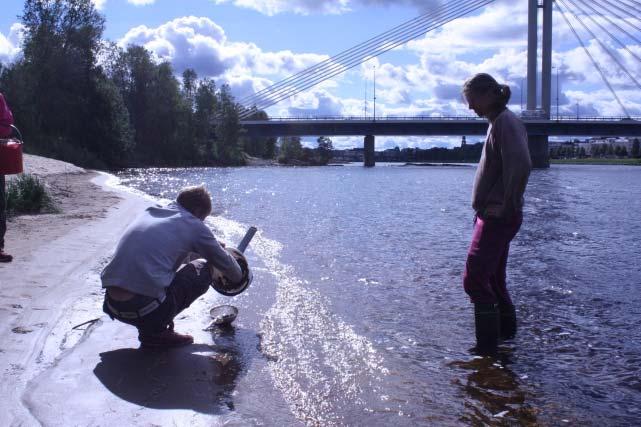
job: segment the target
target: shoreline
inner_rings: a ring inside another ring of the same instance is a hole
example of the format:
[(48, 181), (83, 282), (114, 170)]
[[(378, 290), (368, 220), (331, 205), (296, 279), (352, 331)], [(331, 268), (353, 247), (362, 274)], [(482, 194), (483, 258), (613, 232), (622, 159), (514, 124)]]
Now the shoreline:
[[(179, 316), (180, 329), (193, 335), (197, 344), (164, 351), (140, 351), (135, 328), (110, 319), (102, 310), (103, 293), (99, 276), (124, 230), (133, 218), (154, 202), (153, 198), (113, 183), (114, 175), (93, 171), (86, 171), (69, 164), (51, 163), (47, 159), (30, 156), (32, 161), (39, 164), (38, 175), (55, 194), (62, 213), (16, 216), (7, 223), (6, 250), (14, 255), (13, 263), (0, 264), (0, 321), (4, 326), (0, 331), (0, 365), (4, 366), (0, 387), (0, 425), (85, 425), (100, 426), (123, 425), (187, 425), (202, 426), (219, 425), (226, 414), (221, 408), (231, 397), (240, 368), (235, 357), (233, 340), (223, 337), (214, 338), (215, 332), (204, 331), (212, 319), (201, 315), (221, 299), (210, 291)], [(36, 173), (32, 164), (27, 173)]]
[[(0, 331), (0, 365), (4, 366), (0, 388), (0, 425), (47, 424), (41, 415), (35, 414), (34, 402), (27, 397), (32, 391), (34, 378), (51, 369), (86, 336), (86, 331), (70, 329), (85, 320), (103, 315), (98, 304), (102, 295), (99, 280), (101, 265), (110, 254), (122, 232), (133, 216), (150, 203), (137, 196), (106, 185), (111, 175), (82, 169), (70, 164), (36, 156), (25, 156), (25, 169), (44, 180), (61, 212), (49, 214), (14, 216), (8, 219), (5, 249), (14, 256), (13, 262), (0, 265), (0, 323), (5, 326)], [(60, 389), (54, 399), (47, 402), (54, 413), (65, 407), (69, 390)]]
[(626, 166), (641, 166), (641, 159), (636, 159), (632, 158), (626, 159), (599, 159), (588, 158), (584, 159), (550, 159), (551, 164), (583, 165), (591, 165)]

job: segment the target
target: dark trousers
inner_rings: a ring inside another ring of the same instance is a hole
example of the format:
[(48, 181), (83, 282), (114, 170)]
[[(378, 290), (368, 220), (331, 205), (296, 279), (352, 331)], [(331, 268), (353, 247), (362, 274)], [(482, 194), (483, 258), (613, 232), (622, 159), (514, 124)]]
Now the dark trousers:
[(6, 231), (6, 199), (5, 180), (5, 176), (0, 174), (0, 250), (4, 249), (4, 238)]
[(506, 269), (510, 243), (517, 233), (522, 223), (522, 214), (520, 213), (509, 219), (484, 219), (476, 217), (473, 235), (467, 258), (463, 282), (465, 291), (469, 296), (472, 302), (476, 304), (490, 304), (513, 305), (506, 284)]
[(122, 318), (112, 313), (107, 306), (107, 302), (117, 310), (121, 312), (134, 312), (152, 302), (156, 298), (138, 295), (128, 301), (115, 301), (106, 294), (102, 310), (113, 319), (135, 326), (138, 330), (140, 335), (148, 335), (163, 332), (178, 314), (188, 307), (208, 290), (212, 280), (210, 272), (205, 259), (198, 259), (191, 262), (177, 272), (172, 282), (166, 290), (166, 297), (159, 307), (145, 316), (134, 319)]

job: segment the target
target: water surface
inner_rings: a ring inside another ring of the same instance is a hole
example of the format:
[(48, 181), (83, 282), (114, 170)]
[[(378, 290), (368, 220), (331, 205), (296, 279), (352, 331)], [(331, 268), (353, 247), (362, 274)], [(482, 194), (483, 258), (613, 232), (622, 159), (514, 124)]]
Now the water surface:
[(173, 198), (182, 186), (205, 183), (213, 194), (216, 216), (208, 221), (218, 236), (230, 244), (237, 243), (251, 224), (260, 230), (247, 253), (255, 272), (254, 284), (243, 296), (222, 300), (240, 307), (236, 326), (246, 333), (233, 338), (242, 371), (232, 394), (234, 405), (226, 417), (241, 424), (376, 425), (635, 425), (641, 422), (641, 231), (641, 168), (612, 166), (563, 166), (533, 172), (527, 192), (523, 227), (513, 243), (508, 268), (508, 280), (521, 324), (517, 338), (503, 345), (500, 360), (472, 358), (467, 351), (474, 341), (472, 308), (462, 289), (461, 276), (472, 228), (472, 213), (469, 203), (475, 167), (413, 167), (379, 166), (369, 169), (358, 166), (306, 168), (229, 168), (129, 170), (120, 175), (124, 184), (162, 198)]

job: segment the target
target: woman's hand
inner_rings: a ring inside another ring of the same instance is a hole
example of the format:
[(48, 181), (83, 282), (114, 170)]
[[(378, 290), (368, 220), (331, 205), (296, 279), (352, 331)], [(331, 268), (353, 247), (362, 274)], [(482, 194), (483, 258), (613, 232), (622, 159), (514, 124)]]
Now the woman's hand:
[(491, 218), (501, 218), (503, 215), (503, 207), (499, 205), (490, 205), (485, 208), (484, 212), (484, 216)]

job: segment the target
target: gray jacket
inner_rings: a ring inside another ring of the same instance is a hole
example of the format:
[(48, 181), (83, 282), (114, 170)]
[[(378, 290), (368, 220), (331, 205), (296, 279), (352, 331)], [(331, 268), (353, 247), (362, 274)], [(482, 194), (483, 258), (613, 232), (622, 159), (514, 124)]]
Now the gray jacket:
[(165, 295), (165, 289), (170, 285), (181, 262), (189, 253), (197, 253), (222, 272), (231, 282), (236, 283), (242, 279), (242, 271), (235, 259), (220, 245), (208, 227), (198, 218), (174, 201), (166, 207), (150, 207), (130, 224), (117, 245), (114, 256), (101, 273), (102, 287), (117, 286), (131, 292), (156, 298), (160, 298)]

